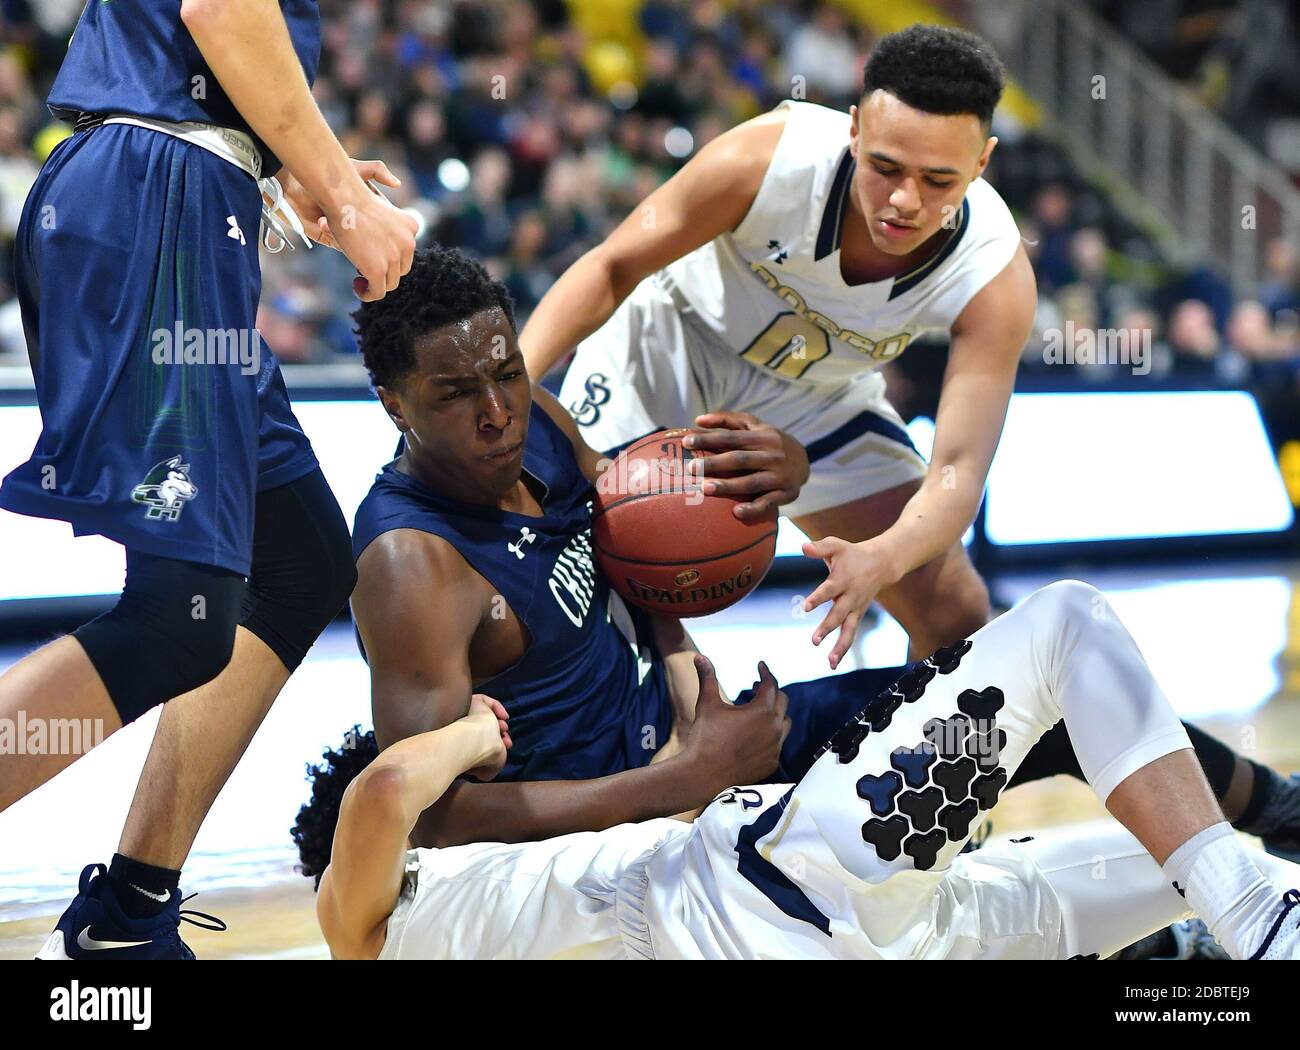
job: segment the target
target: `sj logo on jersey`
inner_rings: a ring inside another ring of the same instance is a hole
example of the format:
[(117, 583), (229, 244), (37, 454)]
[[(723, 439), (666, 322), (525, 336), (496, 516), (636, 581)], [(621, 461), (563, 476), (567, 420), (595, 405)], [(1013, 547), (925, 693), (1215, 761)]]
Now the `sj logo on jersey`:
[(569, 411), (580, 426), (591, 426), (599, 420), (601, 413), (601, 407), (609, 401), (611, 394), (608, 384), (608, 377), (598, 372), (589, 375), (584, 384), (584, 398), (569, 405)]

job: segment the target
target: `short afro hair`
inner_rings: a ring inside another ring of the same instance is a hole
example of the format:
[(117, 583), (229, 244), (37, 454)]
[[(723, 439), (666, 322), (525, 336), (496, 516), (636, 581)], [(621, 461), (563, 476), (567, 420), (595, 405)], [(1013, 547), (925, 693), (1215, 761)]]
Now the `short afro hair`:
[(504, 312), (513, 330), (515, 326), (513, 304), (505, 285), (493, 279), (482, 265), (458, 249), (435, 245), (415, 251), (411, 269), (401, 280), (397, 288), (380, 300), (364, 303), (353, 313), (360, 352), (375, 386), (393, 387), (415, 370), (415, 342), (435, 329), (465, 320), (482, 311), (498, 308)]
[(978, 35), (959, 29), (921, 24), (881, 37), (874, 47), (864, 67), (863, 97), (881, 89), (916, 109), (940, 115), (975, 114), (986, 132), (1006, 84), (1006, 70), (991, 46)]
[(343, 795), (350, 783), (377, 758), (379, 751), (373, 730), (361, 733), (360, 725), (354, 725), (345, 735), (343, 745), (338, 749), (325, 749), (320, 764), (308, 764), (306, 778), (312, 781), (312, 797), (300, 809), (291, 831), (292, 839), (298, 847), (301, 873), (314, 879), (315, 888), (319, 889), (321, 878), (329, 863)]

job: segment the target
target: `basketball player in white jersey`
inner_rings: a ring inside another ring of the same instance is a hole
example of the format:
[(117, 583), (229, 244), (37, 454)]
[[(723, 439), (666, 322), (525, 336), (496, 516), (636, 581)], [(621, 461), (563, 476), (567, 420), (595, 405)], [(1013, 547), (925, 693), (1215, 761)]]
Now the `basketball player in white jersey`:
[[(964, 641), (936, 652), (840, 730), (798, 785), (735, 787), (716, 798), (693, 823), (662, 819), (516, 845), (489, 844), (410, 850), (407, 839), (417, 819), (463, 773), (492, 777), (510, 745), (507, 714), (497, 701), (476, 694), (469, 715), (441, 729), (405, 739), (384, 752), (349, 784), (316, 781), (314, 795), (343, 797), (336, 818), (319, 820), (314, 833), (333, 836), (332, 862), (320, 882), (317, 913), (333, 955), (342, 958), (596, 957), (609, 958), (1066, 958), (1107, 953), (1194, 911), (1233, 958), (1300, 958), (1300, 891), (1300, 867), (1243, 846), (1224, 820), (1178, 720), (1127, 632), (1095, 588), (1069, 580), (1042, 589)], [(990, 807), (1034, 740), (1064, 717), (1089, 782), (1119, 823), (1103, 833), (1066, 832), (960, 854), (979, 812)], [(701, 688), (696, 722), (738, 717), (720, 698), (708, 658), (696, 656)], [(779, 739), (784, 713), (779, 693), (771, 706), (771, 732)]]
[[(556, 282), (519, 336), (530, 374), (539, 378), (577, 346), (560, 397), (593, 447), (604, 450), (665, 425), (716, 428), (696, 446), (722, 452), (704, 470), (723, 472), (763, 454), (746, 430), (751, 414), (793, 436), (808, 448), (811, 479), (783, 510), (813, 541), (803, 551), (828, 563), (830, 577), (809, 596), (804, 609), (834, 602), (812, 637), (816, 644), (839, 627), (829, 664), (836, 667), (875, 598), (908, 630), (914, 658), (972, 632), (989, 619), (988, 594), (959, 541), (976, 514), (1036, 305), (1035, 279), (1011, 215), (997, 192), (981, 178), (997, 141), (988, 130), (1006, 75), (989, 45), (969, 32), (919, 25), (880, 39), (865, 67), (863, 96), (847, 114), (808, 103), (788, 102), (714, 139)], [(881, 369), (928, 329), (950, 332), (951, 346), (928, 470), (886, 398)], [(717, 492), (750, 497), (739, 516), (761, 515), (790, 494), (764, 493), (754, 475), (740, 483), (717, 478)]]

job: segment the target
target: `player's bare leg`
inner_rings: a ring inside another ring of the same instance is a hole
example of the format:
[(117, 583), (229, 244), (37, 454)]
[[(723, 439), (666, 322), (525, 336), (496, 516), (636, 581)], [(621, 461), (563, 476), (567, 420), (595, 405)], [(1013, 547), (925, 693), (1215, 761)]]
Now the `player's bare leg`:
[[(939, 557), (917, 568), (877, 596), (880, 603), (903, 627), (909, 635), (909, 659), (918, 659), (938, 648), (965, 637), (982, 627), (991, 617), (988, 590), (959, 542)], [(813, 541), (832, 535), (854, 544), (880, 535), (895, 523), (906, 504), (921, 486), (919, 479), (836, 507), (794, 518), (795, 524)]]
[(267, 645), (243, 626), (236, 630), (234, 652), (226, 669), (216, 678), (192, 692), (165, 705), (128, 814), (118, 850), (125, 857), (162, 868), (181, 869), (204, 818), (290, 675), (288, 670)]
[(82, 732), (81, 750), (59, 754), (56, 746), (38, 754), (9, 753), (0, 758), (0, 813), (73, 763), (86, 751), (121, 727), (120, 719), (100, 677), (80, 644), (69, 635), (45, 646), (18, 661), (0, 677), (0, 718), (7, 719), (10, 725), (47, 723), (47, 740), (50, 721), (76, 720), (93, 728), (89, 741)]
[(1106, 808), (1139, 839), (1157, 862), (1162, 864), (1177, 847), (1205, 828), (1225, 819), (1192, 750), (1186, 749), (1170, 753), (1140, 768), (1118, 785), (1105, 800)]

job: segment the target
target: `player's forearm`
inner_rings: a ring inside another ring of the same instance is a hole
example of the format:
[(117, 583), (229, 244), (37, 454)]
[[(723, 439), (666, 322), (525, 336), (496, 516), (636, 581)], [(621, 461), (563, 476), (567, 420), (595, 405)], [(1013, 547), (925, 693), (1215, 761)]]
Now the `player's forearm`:
[(457, 721), (436, 730), (418, 734), (399, 741), (381, 753), (362, 776), (393, 776), (399, 788), (394, 800), (400, 804), (399, 814), (404, 825), (404, 834), (409, 834), (422, 813), (444, 796), (450, 786), (461, 774), (485, 761), (487, 756), (483, 754), (481, 737), (462, 721)]
[(437, 805), (421, 817), (411, 839), (417, 846), (444, 847), (477, 841), (522, 842), (582, 831), (596, 831), (626, 823), (670, 816), (699, 808), (712, 799), (721, 788), (699, 772), (688, 758), (679, 756), (664, 762), (592, 780), (489, 783), (456, 782)]
[(891, 568), (888, 583), (895, 583), (910, 572), (934, 559), (960, 540), (973, 521), (978, 510), (983, 488), (982, 480), (973, 497), (969, 493), (946, 487), (945, 475), (942, 471), (936, 476), (933, 468), (924, 483), (903, 508), (896, 522), (888, 529), (870, 542), (884, 557)]
[(664, 673), (674, 717), (674, 732), (684, 723), (689, 724), (693, 719), (699, 691), (699, 678), (694, 666), (694, 655), (699, 651), (681, 621), (670, 617), (650, 616), (651, 627), (656, 648), (663, 661)]
[(276, 0), (183, 0), (181, 17), (209, 67), (241, 115), (328, 214), (337, 214), (350, 202), (356, 201), (366, 188), (315, 103), (291, 41), (283, 15)]
[(601, 327), (635, 285), (626, 286), (606, 263), (599, 247), (588, 252), (569, 268), (547, 292), (534, 310), (519, 337), (519, 343), (524, 355), (529, 375), (538, 381), (583, 339)]
[(328, 891), (323, 890), (318, 914), (334, 955), (365, 957), (366, 947), (391, 913), (409, 837), (420, 813), (442, 796), (455, 777), (484, 760), (482, 735), (459, 721), (438, 730), (413, 736), (386, 750), (352, 782), (344, 796), (333, 843)]

